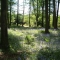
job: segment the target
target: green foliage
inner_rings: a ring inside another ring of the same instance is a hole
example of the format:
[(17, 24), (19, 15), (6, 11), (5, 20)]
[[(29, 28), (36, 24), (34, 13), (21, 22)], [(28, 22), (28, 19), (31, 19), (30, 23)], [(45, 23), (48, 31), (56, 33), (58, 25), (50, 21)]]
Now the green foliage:
[(41, 33), (45, 33), (45, 31), (41, 31)]
[(9, 30), (8, 36), (10, 47), (10, 48), (13, 52), (17, 52), (19, 50), (23, 50), (23, 45), (22, 47), (21, 41), (23, 40), (20, 36), (22, 33), (17, 34), (19, 33), (17, 32), (13, 29), (14, 30)]
[[(30, 24), (31, 26), (35, 26), (34, 21), (35, 23), (35, 19), (36, 20), (34, 15), (32, 13), (30, 16)], [(25, 15), (24, 18), (24, 22), (25, 20), (27, 27), (29, 24), (29, 15)]]
[(25, 43), (28, 44), (32, 44), (33, 41), (34, 43), (34, 38), (30, 35), (26, 35), (25, 39)]
[[(23, 20), (23, 16), (24, 15), (20, 14), (18, 16), (18, 22), (22, 22)], [(15, 22), (17, 19), (17, 15), (15, 15)]]
[(50, 39), (46, 37), (45, 40), (47, 42), (51, 41), (50, 40)]
[(24, 51), (20, 54), (21, 59), (24, 60), (28, 57), (30, 57), (28, 56), (32, 53)]
[(19, 19), (21, 23), (23, 19), (23, 15), (21, 14), (19, 14)]
[(17, 37), (18, 36), (15, 36), (11, 34), (9, 34), (9, 39), (10, 49), (14, 52), (16, 52), (20, 49), (22, 49), (21, 44), (18, 42), (20, 42)]
[(60, 15), (58, 18), (58, 25), (60, 28)]
[[(40, 30), (40, 28), (35, 29), (37, 28), (23, 28), (17, 27), (19, 28), (16, 27), (8, 29), (8, 35), (10, 47), (11, 51), (12, 49), (11, 53), (16, 53), (21, 51), (21, 53), (19, 54), (20, 55), (15, 57), (14, 55), (13, 59), (11, 56), (10, 59), (7, 58), (6, 60), (14, 60), (19, 57), (21, 57), (22, 60), (24, 60), (26, 57), (27, 59), (26, 60), (39, 60), (37, 59), (41, 60), (45, 60), (43, 59), (48, 60), (59, 60), (60, 58), (60, 50), (56, 50), (58, 48), (59, 49), (60, 45), (59, 40), (60, 42), (60, 33), (59, 35), (60, 30), (58, 30), (58, 32), (54, 33), (56, 32), (53, 30), (50, 30), (51, 34), (49, 35), (48, 35), (41, 33), (41, 31), (44, 32), (44, 30)], [(57, 35), (56, 37), (55, 37), (56, 33), (58, 34)], [(48, 48), (45, 48), (46, 47)]]
[(46, 48), (41, 49), (38, 54), (37, 57), (38, 60), (60, 60), (60, 50), (54, 50), (56, 51), (49, 49), (51, 48), (46, 47)]

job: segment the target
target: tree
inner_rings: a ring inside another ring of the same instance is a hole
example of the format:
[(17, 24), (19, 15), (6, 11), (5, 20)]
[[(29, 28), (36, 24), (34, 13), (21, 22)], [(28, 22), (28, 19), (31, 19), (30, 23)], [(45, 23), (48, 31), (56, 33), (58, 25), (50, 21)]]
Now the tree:
[[(9, 18), (8, 17), (9, 21), (8, 21), (9, 26), (11, 26), (11, 20), (12, 20), (12, 16), (11, 15), (12, 15), (12, 6), (15, 4), (14, 0), (8, 0), (8, 11), (9, 11), (8, 14), (11, 14), (9, 15)], [(10, 13), (9, 13), (10, 12)]]
[[(59, 4), (59, 0), (53, 0), (53, 25), (54, 29), (58, 29), (57, 24), (58, 20), (58, 16)], [(58, 6), (56, 8), (57, 3), (56, 5), (56, 1), (58, 4)]]
[(29, 2), (29, 27), (31, 27), (30, 22), (30, 18), (31, 6), (31, 0)]
[(44, 0), (42, 0), (42, 28), (44, 26), (43, 21), (44, 23)]
[(0, 1), (0, 24), (1, 22), (1, 0)]
[(13, 0), (10, 0), (10, 27), (11, 25), (11, 8), (12, 6), (11, 1)]
[(49, 29), (50, 27), (50, 1), (52, 0), (49, 0)]
[[(23, 0), (23, 16), (22, 23), (24, 20), (24, 15), (25, 3), (24, 5), (25, 1), (26, 0)], [(23, 28), (23, 23), (22, 26)]]
[(31, 0), (31, 4), (33, 7), (34, 14), (36, 18), (36, 25), (38, 26), (40, 14), (40, 12), (41, 0)]
[(56, 24), (56, 9), (55, 4), (55, 0), (53, 0), (53, 27), (56, 28), (57, 28), (55, 22)]
[(7, 18), (8, 6), (8, 0), (1, 0), (1, 47), (2, 51), (8, 52), (9, 48), (8, 36), (7, 27)]
[(19, 10), (19, 0), (17, 0), (17, 20), (16, 18), (17, 22), (17, 26), (18, 26), (18, 22)]
[(49, 24), (48, 21), (49, 23), (48, 16), (48, 0), (45, 0), (45, 33), (49, 33)]
[[(57, 11), (55, 12), (57, 13), (56, 16), (56, 27), (58, 22), (58, 17), (59, 5), (59, 0), (58, 0), (57, 4), (58, 3)], [(58, 27), (57, 28), (58, 30)]]
[(37, 1), (37, 8), (36, 19), (37, 27), (38, 25), (38, 0)]

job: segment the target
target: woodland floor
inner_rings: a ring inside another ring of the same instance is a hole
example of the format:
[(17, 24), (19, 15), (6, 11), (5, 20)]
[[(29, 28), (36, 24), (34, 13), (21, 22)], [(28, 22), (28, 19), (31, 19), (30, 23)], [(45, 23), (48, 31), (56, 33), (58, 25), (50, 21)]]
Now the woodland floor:
[[(54, 29), (49, 29), (50, 34), (45, 34), (44, 32), (44, 28), (12, 28), (8, 29), (8, 34), (10, 47), (11, 49), (14, 53), (8, 54), (6, 54), (0, 53), (0, 60), (22, 60), (26, 59), (24, 60), (58, 60), (55, 58), (50, 57), (51, 54), (51, 56), (55, 56), (55, 53), (53, 52), (53, 54), (51, 53), (52, 51), (58, 51), (59, 50), (60, 52), (60, 29), (56, 30)], [(41, 50), (45, 52), (44, 53), (40, 52)], [(45, 55), (45, 54), (49, 54), (48, 55)], [(49, 59), (48, 58), (48, 56), (49, 55)], [(56, 54), (58, 54), (57, 52)], [(39, 56), (40, 54), (40, 58)], [(48, 52), (49, 50), (49, 53)], [(44, 57), (41, 57), (42, 56)]]

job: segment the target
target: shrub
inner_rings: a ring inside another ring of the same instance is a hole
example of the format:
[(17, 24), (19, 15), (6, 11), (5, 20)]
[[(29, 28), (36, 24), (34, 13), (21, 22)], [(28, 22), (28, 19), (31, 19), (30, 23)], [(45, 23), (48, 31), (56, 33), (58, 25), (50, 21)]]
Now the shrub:
[(33, 41), (34, 43), (34, 38), (30, 35), (26, 35), (25, 39), (25, 43), (28, 44), (32, 44)]

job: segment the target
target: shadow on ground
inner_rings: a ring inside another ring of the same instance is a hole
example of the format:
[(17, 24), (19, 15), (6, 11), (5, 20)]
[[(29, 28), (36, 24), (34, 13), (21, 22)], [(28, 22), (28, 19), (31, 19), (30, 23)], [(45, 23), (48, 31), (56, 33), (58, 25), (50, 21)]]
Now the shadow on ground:
[(37, 60), (60, 60), (60, 50), (53, 50), (47, 47), (46, 48), (42, 48), (38, 53), (37, 56)]

